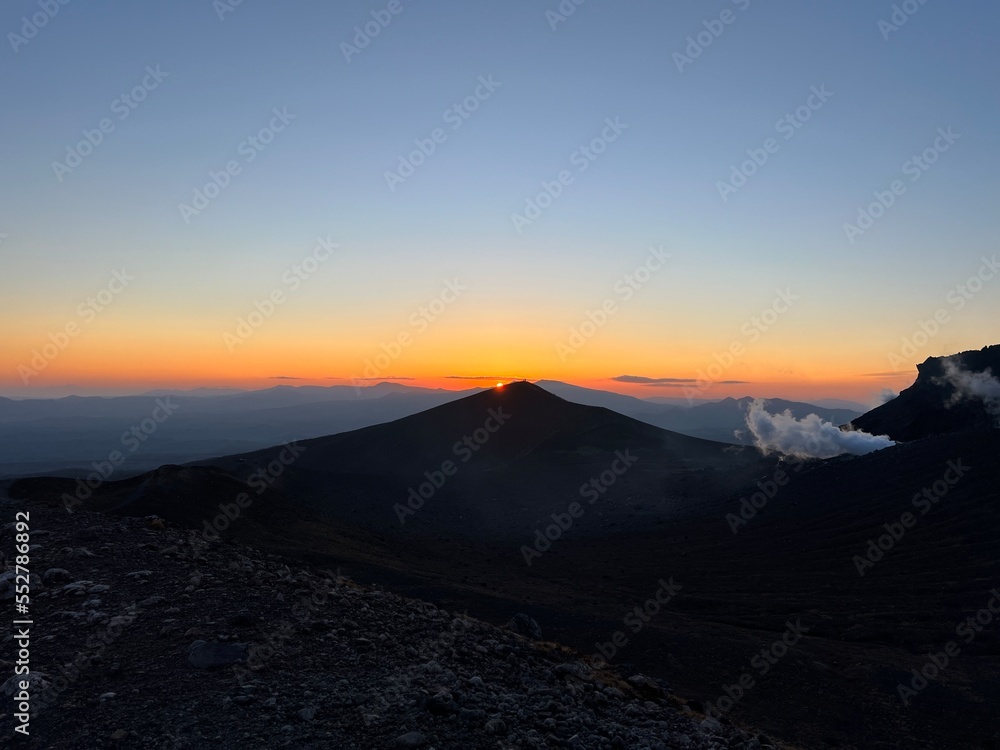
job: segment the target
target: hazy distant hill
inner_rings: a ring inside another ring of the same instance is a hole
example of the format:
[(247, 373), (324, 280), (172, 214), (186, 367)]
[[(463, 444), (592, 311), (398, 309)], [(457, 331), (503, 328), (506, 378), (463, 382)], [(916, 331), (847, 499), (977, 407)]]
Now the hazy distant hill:
[[(747, 411), (754, 399), (750, 397), (736, 398), (726, 398), (716, 402), (698, 405), (686, 410), (679, 410), (666, 414), (660, 425), (683, 433), (710, 439), (751, 444), (752, 440), (748, 435), (746, 420)], [(777, 399), (763, 399), (767, 411), (772, 414), (790, 411), (795, 418), (802, 419), (810, 414), (815, 414), (824, 420), (837, 425), (845, 424), (860, 415), (853, 410), (825, 408), (811, 404)]]
[[(222, 395), (147, 395), (110, 398), (76, 396), (57, 399), (12, 400), (0, 398), (0, 477), (53, 472), (91, 471), (91, 463), (105, 461), (116, 450), (126, 457), (119, 470), (125, 475), (146, 471), (166, 463), (181, 463), (204, 457), (251, 450), (293, 440), (321, 436), (397, 419), (470, 393), (380, 384), (358, 389), (348, 386), (294, 388), (288, 386)], [(139, 436), (129, 436), (134, 427)], [(172, 412), (165, 420), (165, 410)]]
[(655, 420), (667, 413), (677, 410), (679, 406), (665, 404), (607, 391), (582, 387), (558, 381), (540, 380), (535, 384), (551, 393), (574, 403), (607, 408), (643, 421), (656, 424)]
[[(539, 381), (538, 385), (568, 400), (584, 404), (606, 407), (661, 428), (714, 441), (750, 445), (752, 441), (746, 434), (746, 414), (753, 397), (725, 398), (718, 401), (701, 403), (686, 408), (603, 391), (583, 388), (555, 381)], [(789, 411), (799, 420), (810, 414), (816, 414), (825, 420), (837, 425), (846, 424), (862, 413), (848, 409), (832, 408), (780, 399), (767, 399), (764, 404), (770, 413)]]

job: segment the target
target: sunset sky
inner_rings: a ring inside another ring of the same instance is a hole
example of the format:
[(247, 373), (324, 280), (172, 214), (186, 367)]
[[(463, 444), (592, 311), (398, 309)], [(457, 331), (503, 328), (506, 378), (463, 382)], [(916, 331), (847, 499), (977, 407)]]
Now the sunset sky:
[[(35, 30), (38, 3), (16, 0), (0, 10), (3, 99), (0, 198), (0, 396), (44, 396), (71, 384), (80, 393), (124, 393), (163, 387), (329, 384), (407, 377), (410, 384), (454, 388), (488, 384), (468, 377), (554, 379), (645, 396), (676, 396), (692, 379), (709, 378), (701, 398), (748, 395), (873, 400), (882, 389), (908, 386), (920, 360), (1000, 342), (1000, 252), (997, 5), (986, 1), (903, 3), (916, 12), (892, 28), (893, 4), (860, 0), (818, 4), (717, 0), (711, 3), (585, 2), (561, 21), (556, 0), (467, 3), (418, 0), (287, 4), (198, 0), (120, 5), (70, 2)], [(889, 205), (867, 229), (858, 212), (880, 199)], [(555, 194), (536, 215), (527, 205), (546, 189)], [(365, 23), (380, 33), (364, 44)]]

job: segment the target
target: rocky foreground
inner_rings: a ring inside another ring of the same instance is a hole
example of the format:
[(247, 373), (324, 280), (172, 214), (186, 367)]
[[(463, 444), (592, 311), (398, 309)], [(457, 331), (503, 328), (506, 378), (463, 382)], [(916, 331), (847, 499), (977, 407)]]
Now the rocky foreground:
[[(508, 748), (723, 748), (749, 750), (768, 747), (770, 741), (695, 714), (658, 681), (584, 663), (570, 650), (532, 638), (534, 621), (514, 617), (507, 630), (385, 591), (362, 587), (331, 572), (304, 567), (243, 546), (206, 540), (197, 532), (170, 527), (158, 518), (134, 519), (31, 507), (31, 650), (32, 716), (29, 736), (16, 744), (40, 748)], [(5, 744), (13, 729), (14, 635), (6, 631), (0, 666), (5, 682), (0, 721)], [(0, 598), (12, 620), (14, 525), (7, 522), (0, 537), (4, 575), (0, 579)], [(5, 508), (5, 522), (14, 518), (13, 510)]]

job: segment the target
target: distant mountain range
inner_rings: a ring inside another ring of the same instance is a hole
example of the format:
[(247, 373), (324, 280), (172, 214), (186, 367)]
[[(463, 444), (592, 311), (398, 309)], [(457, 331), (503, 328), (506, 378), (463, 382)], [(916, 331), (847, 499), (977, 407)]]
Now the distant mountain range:
[[(255, 391), (203, 388), (186, 391), (155, 390), (140, 395), (119, 397), (71, 396), (55, 399), (0, 400), (0, 478), (57, 472), (69, 476), (92, 471), (93, 462), (105, 462), (115, 451), (123, 455), (115, 477), (135, 475), (168, 463), (184, 463), (214, 456), (241, 453), (288, 442), (306, 440), (386, 423), (481, 392), (478, 388), (457, 391), (424, 388), (385, 382), (363, 387), (282, 385)], [(918, 366), (917, 381), (895, 399), (865, 414), (833, 399), (814, 404), (777, 399), (764, 400), (764, 408), (772, 414), (788, 411), (799, 420), (812, 413), (836, 425), (847, 425), (904, 441), (950, 431), (957, 425), (991, 426), (989, 415), (968, 400), (952, 402), (953, 387), (944, 378), (944, 358), (932, 358)], [(603, 408), (671, 432), (729, 444), (752, 445), (745, 423), (751, 397), (693, 402), (661, 397), (641, 398), (544, 379), (535, 385), (572, 403)], [(968, 370), (1000, 372), (1000, 347), (996, 346), (950, 357)], [(165, 404), (170, 418), (158, 420), (164, 413)]]
[[(190, 391), (155, 390), (139, 395), (109, 398), (90, 396), (19, 400), (0, 398), (0, 478), (54, 472), (68, 474), (91, 471), (91, 463), (104, 461), (116, 450), (125, 456), (115, 476), (135, 475), (166, 463), (183, 463), (207, 457), (249, 451), (285, 442), (308, 439), (387, 422), (476, 393), (482, 389), (454, 391), (383, 382), (364, 387), (281, 385), (263, 390), (197, 389)], [(666, 404), (660, 398), (644, 399), (552, 381), (538, 381), (539, 387), (578, 404), (604, 407), (661, 428), (720, 442), (748, 444), (748, 438), (736, 434), (745, 427), (744, 417), (750, 398), (706, 402)], [(813, 412), (840, 425), (861, 413), (776, 400), (768, 408), (790, 408), (797, 417)], [(148, 421), (155, 412), (162, 416), (161, 402), (168, 404), (172, 415), (154, 425)], [(139, 429), (138, 437), (126, 437), (133, 428)]]
[[(738, 399), (726, 398), (719, 401), (701, 403), (685, 408), (603, 391), (584, 388), (555, 381), (538, 381), (538, 385), (555, 394), (574, 402), (611, 409), (662, 428), (705, 439), (744, 445), (752, 444), (752, 440), (746, 433), (746, 413), (753, 400), (750, 396)], [(810, 414), (815, 414), (836, 425), (845, 424), (860, 416), (861, 412), (848, 409), (833, 408), (779, 399), (764, 399), (765, 408), (772, 414), (789, 410), (799, 420)]]
[[(136, 474), (166, 463), (181, 463), (215, 455), (251, 450), (289, 441), (315, 437), (396, 419), (474, 392), (425, 389), (383, 383), (357, 389), (351, 386), (313, 387), (278, 386), (274, 388), (221, 395), (152, 393), (145, 395), (110, 398), (73, 396), (57, 399), (17, 400), (0, 398), (0, 477), (53, 472), (75, 473), (89, 470), (93, 461), (106, 461), (115, 450), (125, 456), (118, 475)], [(171, 412), (167, 419), (150, 422), (167, 411)], [(134, 428), (139, 436), (129, 436)]]

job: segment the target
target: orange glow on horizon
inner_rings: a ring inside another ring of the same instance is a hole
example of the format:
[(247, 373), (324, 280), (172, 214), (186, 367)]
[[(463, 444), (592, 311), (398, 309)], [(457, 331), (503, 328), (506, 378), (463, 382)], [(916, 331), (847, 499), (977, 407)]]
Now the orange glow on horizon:
[[(11, 332), (0, 372), (0, 394), (45, 397), (50, 389), (72, 387), (82, 390), (134, 393), (157, 389), (234, 388), (253, 390), (279, 386), (373, 385), (380, 382), (454, 391), (495, 387), (526, 377), (529, 381), (552, 380), (644, 398), (655, 397), (714, 399), (749, 396), (801, 400), (837, 397), (870, 404), (885, 387), (898, 391), (914, 382), (917, 358), (898, 372), (889, 372), (884, 352), (874, 347), (857, 348), (847, 357), (801, 341), (763, 341), (752, 351), (723, 367), (712, 353), (726, 350), (722, 343), (691, 338), (675, 341), (667, 348), (650, 346), (644, 338), (625, 335), (597, 337), (563, 358), (552, 343), (560, 340), (560, 331), (506, 324), (484, 339), (483, 331), (459, 318), (441, 324), (407, 347), (393, 347), (392, 330), (344, 334), (334, 339), (324, 330), (289, 330), (276, 323), (228, 349), (219, 329), (200, 327), (189, 321), (158, 320), (139, 326), (126, 320), (110, 318), (51, 357), (36, 358), (49, 342), (45, 333)], [(35, 370), (24, 383), (21, 366)]]

